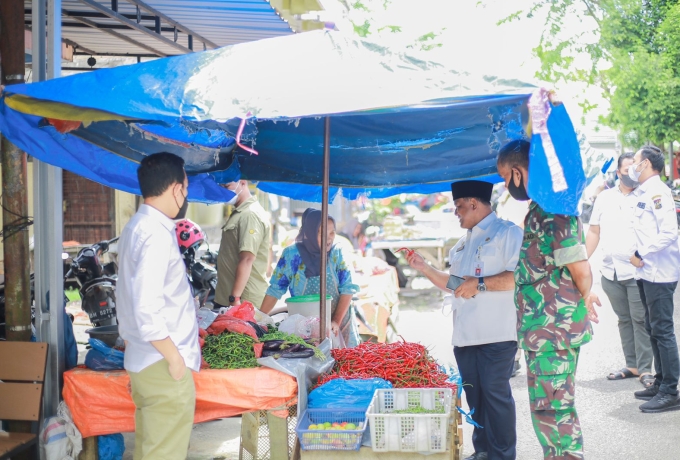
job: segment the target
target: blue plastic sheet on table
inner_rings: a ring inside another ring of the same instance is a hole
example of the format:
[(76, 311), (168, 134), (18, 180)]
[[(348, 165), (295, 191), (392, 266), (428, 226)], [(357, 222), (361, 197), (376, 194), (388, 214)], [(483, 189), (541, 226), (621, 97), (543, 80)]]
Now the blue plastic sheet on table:
[(329, 381), (313, 390), (308, 397), (308, 407), (314, 409), (324, 409), (337, 408), (363, 410), (367, 410), (373, 398), (375, 390), (385, 388), (392, 388), (392, 384), (388, 381), (379, 378), (367, 379), (349, 379), (349, 380), (338, 378)]
[(90, 338), (89, 343), (92, 348), (87, 352), (85, 360), (85, 366), (90, 369), (97, 371), (102, 370), (119, 370), (124, 369), (124, 353), (116, 349), (107, 346), (105, 343), (98, 339)]

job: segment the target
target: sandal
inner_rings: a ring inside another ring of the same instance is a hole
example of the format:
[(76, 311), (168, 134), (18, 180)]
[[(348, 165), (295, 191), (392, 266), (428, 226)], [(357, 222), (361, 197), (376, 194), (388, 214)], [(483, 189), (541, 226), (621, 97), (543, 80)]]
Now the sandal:
[(649, 388), (653, 386), (655, 382), (655, 376), (650, 373), (645, 373), (641, 375), (640, 374), (639, 380), (645, 388)]
[(608, 380), (619, 380), (636, 377), (640, 377), (636, 374), (635, 374), (627, 368), (623, 368), (617, 371), (611, 372), (607, 377)]

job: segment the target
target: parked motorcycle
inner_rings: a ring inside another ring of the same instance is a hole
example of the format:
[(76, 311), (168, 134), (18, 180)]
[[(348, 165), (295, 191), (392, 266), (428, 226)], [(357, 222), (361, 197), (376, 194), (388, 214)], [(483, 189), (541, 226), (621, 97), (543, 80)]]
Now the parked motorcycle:
[(188, 219), (184, 219), (176, 224), (176, 234), (181, 253), (184, 259), (190, 283), (192, 287), (193, 295), (198, 298), (200, 307), (214, 308), (215, 291), (217, 286), (217, 271), (214, 266), (216, 263), (216, 254), (212, 252), (208, 249), (200, 258), (197, 258), (199, 248), (205, 243), (207, 243), (207, 237), (198, 224), (195, 223)]
[(106, 264), (101, 264), (101, 258), (109, 249), (110, 245), (118, 241), (118, 237), (110, 240), (99, 242), (89, 247), (81, 249), (71, 263), (69, 271), (65, 274), (65, 281), (74, 276), (77, 282), (81, 299), (81, 307), (88, 315), (90, 320), (94, 326), (105, 326), (117, 324), (116, 317), (116, 299), (115, 292), (117, 277), (117, 266), (113, 261)]

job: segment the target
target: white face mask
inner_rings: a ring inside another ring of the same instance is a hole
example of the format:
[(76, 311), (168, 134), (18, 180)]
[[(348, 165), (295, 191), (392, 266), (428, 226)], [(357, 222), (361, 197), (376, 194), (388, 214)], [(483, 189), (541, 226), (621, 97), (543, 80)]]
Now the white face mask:
[(228, 205), (234, 205), (238, 199), (238, 195), (240, 194), (241, 190), (235, 191), (238, 189), (233, 189), (235, 190), (229, 190), (236, 194), (235, 195), (231, 199), (225, 203)]
[(642, 172), (646, 169), (646, 167), (641, 170), (642, 171), (637, 171), (637, 168), (642, 162), (639, 163), (630, 165), (628, 169), (628, 174), (629, 178), (635, 182), (638, 182)]

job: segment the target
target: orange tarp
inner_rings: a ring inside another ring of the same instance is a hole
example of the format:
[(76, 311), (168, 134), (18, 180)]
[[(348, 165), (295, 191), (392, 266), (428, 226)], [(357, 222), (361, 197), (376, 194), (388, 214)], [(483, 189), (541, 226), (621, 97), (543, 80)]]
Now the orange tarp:
[[(197, 400), (194, 423), (198, 423), (258, 410), (266, 410), (293, 404), (297, 395), (297, 384), (294, 378), (270, 368), (255, 368), (235, 370), (201, 370), (199, 374), (194, 373)], [(74, 422), (84, 437), (134, 431), (134, 417), (135, 407), (128, 389), (129, 377), (125, 371), (94, 371), (82, 368), (77, 368), (63, 373), (64, 379), (63, 397), (72, 414)]]

